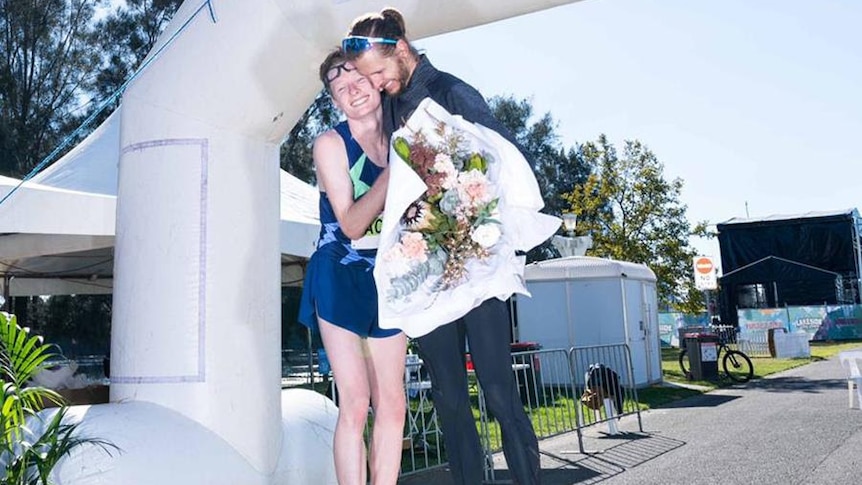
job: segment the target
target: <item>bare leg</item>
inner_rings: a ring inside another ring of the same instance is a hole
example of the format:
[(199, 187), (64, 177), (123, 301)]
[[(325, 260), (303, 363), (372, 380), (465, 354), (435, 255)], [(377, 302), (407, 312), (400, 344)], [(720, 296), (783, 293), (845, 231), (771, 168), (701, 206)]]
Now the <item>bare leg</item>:
[(404, 373), (406, 349), (406, 338), (403, 333), (391, 337), (379, 339), (369, 338), (367, 342), (370, 350), (367, 365), (371, 394), (371, 400), (374, 411), (374, 424), (370, 449), (371, 485), (396, 485), (400, 470), (402, 447), (406, 409), (406, 400), (404, 386)]
[(356, 334), (318, 318), (322, 340), (332, 367), (338, 393), (339, 413), (334, 438), (333, 449), (338, 485), (366, 485), (366, 453), (363, 435), (370, 401), (370, 386), (366, 369), (366, 347), (362, 339)]

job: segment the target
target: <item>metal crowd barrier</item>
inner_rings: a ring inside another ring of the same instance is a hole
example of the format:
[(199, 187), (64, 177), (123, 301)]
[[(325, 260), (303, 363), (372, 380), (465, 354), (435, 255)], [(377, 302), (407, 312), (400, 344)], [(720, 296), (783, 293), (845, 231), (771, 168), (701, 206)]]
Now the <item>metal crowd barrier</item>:
[[(407, 412), (402, 450), (402, 476), (445, 465), (447, 461), (443, 447), (442, 433), (431, 397), (431, 383), (421, 359), (411, 354), (406, 357), (405, 366), (405, 386)], [(283, 371), (282, 387), (296, 387), (311, 388), (329, 397), (337, 406), (339, 397), (337, 387), (329, 372), (321, 375), (320, 354), (316, 352), (310, 354), (297, 352), (292, 359), (294, 372), (286, 376)], [(369, 406), (369, 416), (365, 430), (366, 441), (370, 440), (373, 423), (373, 410)], [(302, 365), (301, 371), (295, 371)]]
[(575, 379), (574, 386), (577, 396), (583, 396), (588, 387), (600, 392), (600, 406), (596, 409), (592, 409), (583, 404), (575, 407), (578, 411), (578, 424), (576, 428), (580, 452), (585, 453), (583, 442), (583, 427), (606, 422), (611, 433), (617, 433), (617, 421), (624, 416), (637, 415), (638, 430), (643, 432), (643, 428), (636, 386), (633, 375), (633, 366), (629, 347), (625, 343), (599, 346), (574, 347), (569, 350), (569, 357), (572, 373)]
[[(578, 436), (579, 452), (584, 453), (583, 428), (600, 423), (607, 423), (612, 434), (617, 432), (616, 423), (622, 416), (637, 415), (638, 429), (643, 431), (629, 347), (623, 344), (571, 348), (567, 351), (563, 349), (551, 349), (512, 353), (512, 365), (522, 402), (532, 422), (537, 436), (540, 440), (561, 434), (576, 431)], [(499, 425), (487, 411), (481, 386), (477, 386), (480, 412), (479, 427), (486, 458), (485, 480), (494, 481), (493, 454), (501, 449), (502, 437)], [(589, 409), (580, 400), (590, 382), (604, 387), (602, 406), (596, 410)], [(603, 366), (599, 372), (604, 379), (600, 382), (598, 377), (589, 378), (591, 366), (596, 369), (598, 365)], [(610, 376), (616, 376), (614, 382), (608, 382)]]
[[(577, 427), (577, 396), (574, 391), (573, 381), (567, 352), (563, 349), (547, 349), (512, 353), (512, 367), (521, 399), (527, 413), (533, 424), (537, 437), (541, 439), (569, 432)], [(500, 426), (488, 412), (481, 386), (477, 385), (480, 435), (486, 458), (485, 463), (485, 481), (494, 481), (493, 453), (500, 450), (502, 446), (502, 436)]]
[(751, 333), (743, 337), (738, 337), (735, 348), (741, 351), (751, 357), (770, 357), (768, 338), (768, 334), (765, 332), (760, 333)]
[(407, 414), (405, 422), (405, 434), (403, 442), (402, 463), (401, 475), (403, 476), (445, 465), (447, 462), (443, 448), (443, 440), (436, 410), (431, 399), (431, 382), (425, 370), (423, 361), (411, 353), (407, 358), (405, 366), (405, 389), (407, 400)]
[[(617, 420), (626, 415), (637, 415), (639, 431), (643, 431), (629, 347), (624, 344), (525, 351), (512, 353), (512, 367), (519, 394), (539, 440), (575, 431), (578, 437), (579, 451), (584, 454), (583, 428), (607, 422), (610, 432), (614, 432)], [(415, 356), (408, 356), (405, 371), (405, 388), (407, 404), (401, 475), (405, 476), (447, 465), (447, 461), (441, 429), (431, 396), (431, 383), (422, 361)], [(468, 376), (471, 397), (479, 411), (478, 426), (486, 459), (485, 480), (494, 481), (493, 454), (502, 449), (502, 437), (499, 425), (488, 411), (482, 390), (471, 370)], [(601, 408), (594, 410), (587, 407), (580, 401), (590, 381), (590, 366), (601, 364), (616, 375), (616, 386), (608, 382), (606, 397)], [(333, 386), (327, 391), (337, 401), (337, 392)], [(368, 433), (373, 418), (370, 414)]]
[[(575, 402), (576, 398), (573, 389), (573, 381), (568, 363), (568, 353), (562, 349), (550, 349), (512, 353), (512, 364), (515, 380), (523, 404), (534, 425), (538, 438), (545, 438), (574, 430), (576, 423)], [(481, 386), (476, 386), (479, 393), (480, 428), (483, 432), (483, 440), (487, 451), (499, 449), (501, 437), (499, 426), (487, 412)]]
[[(445, 465), (447, 461), (443, 447), (442, 433), (436, 410), (431, 399), (431, 382), (424, 369), (424, 362), (416, 355), (408, 354), (405, 363), (405, 378), (406, 408), (405, 429), (402, 446), (401, 476), (405, 476)], [(370, 443), (373, 421), (373, 409), (369, 407), (369, 415), (365, 429), (365, 441)], [(337, 405), (338, 401), (338, 393), (335, 381), (331, 380), (327, 393)]]

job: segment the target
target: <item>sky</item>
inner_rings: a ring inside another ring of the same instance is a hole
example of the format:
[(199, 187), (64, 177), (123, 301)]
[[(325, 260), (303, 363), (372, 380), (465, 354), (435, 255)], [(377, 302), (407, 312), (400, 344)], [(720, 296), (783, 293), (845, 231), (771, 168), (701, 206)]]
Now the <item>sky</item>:
[[(478, 88), (487, 97), (502, 95), (531, 100), (536, 115), (550, 113), (555, 120), (563, 147), (597, 139), (602, 132), (620, 150), (625, 140), (641, 140), (663, 164), (665, 178), (681, 178), (685, 184), (681, 195), (690, 222), (707, 221), (712, 225), (734, 218), (850, 209), (862, 207), (862, 27), (862, 0), (585, 0), (561, 7), (415, 42), (437, 68), (454, 74)], [(692, 239), (691, 244), (702, 254), (719, 258), (718, 240)]]

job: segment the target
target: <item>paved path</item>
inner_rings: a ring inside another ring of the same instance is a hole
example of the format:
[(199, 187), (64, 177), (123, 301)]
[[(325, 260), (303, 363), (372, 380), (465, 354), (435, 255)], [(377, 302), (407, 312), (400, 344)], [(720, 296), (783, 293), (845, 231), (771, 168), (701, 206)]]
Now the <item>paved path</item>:
[[(644, 433), (638, 433), (636, 418), (629, 417), (620, 422), (621, 436), (607, 436), (607, 425), (596, 425), (585, 430), (585, 454), (578, 453), (577, 435), (573, 433), (541, 441), (543, 485), (596, 484), (670, 484), (819, 485), (854, 485), (862, 483), (862, 411), (848, 408), (846, 380), (837, 357), (787, 371), (741, 386), (720, 389), (642, 414)], [(448, 473), (440, 470), (403, 478), (398, 485), (451, 485)], [(495, 477), (499, 483), (509, 483), (503, 457), (498, 455)]]

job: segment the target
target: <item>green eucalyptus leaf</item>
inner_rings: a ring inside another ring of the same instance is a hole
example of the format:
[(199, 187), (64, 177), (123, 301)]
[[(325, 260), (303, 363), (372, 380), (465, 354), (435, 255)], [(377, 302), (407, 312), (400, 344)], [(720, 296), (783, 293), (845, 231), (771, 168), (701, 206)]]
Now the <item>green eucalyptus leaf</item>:
[(473, 153), (468, 161), (466, 166), (466, 170), (470, 170), (474, 169), (484, 173), (487, 171), (487, 163), (481, 155), (477, 153)]
[(410, 147), (407, 141), (402, 137), (397, 137), (393, 142), (393, 146), (397, 154), (406, 162), (410, 163)]

